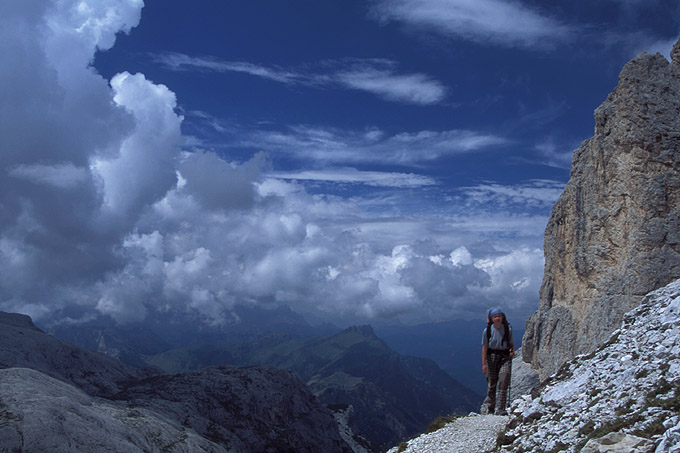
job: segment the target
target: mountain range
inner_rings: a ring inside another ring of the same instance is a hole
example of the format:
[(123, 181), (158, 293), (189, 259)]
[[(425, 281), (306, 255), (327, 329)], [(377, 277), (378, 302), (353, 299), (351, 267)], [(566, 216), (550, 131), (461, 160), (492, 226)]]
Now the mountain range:
[[(73, 338), (119, 356), (121, 360), (82, 348), (47, 334), (33, 324), (29, 317), (13, 314), (1, 314), (0, 321), (3, 343), (0, 352), (0, 368), (12, 368), (14, 379), (20, 381), (18, 368), (28, 368), (41, 374), (32, 374), (33, 389), (24, 391), (38, 393), (40, 383), (53, 387), (55, 383), (46, 379), (56, 379), (64, 392), (70, 396), (77, 388), (90, 398), (106, 399), (103, 409), (110, 411), (110, 404), (122, 403), (137, 410), (144, 409), (145, 424), (156, 417), (180, 420), (181, 430), (191, 430), (193, 442), (203, 438), (224, 448), (242, 451), (242, 439), (249, 439), (246, 443), (279, 451), (286, 445), (299, 443), (287, 430), (305, 431), (291, 422), (301, 417), (303, 423), (311, 422), (287, 406), (297, 398), (314, 400), (305, 413), (321, 412), (312, 417), (323, 433), (328, 430), (330, 415), (332, 440), (341, 432), (353, 451), (382, 451), (398, 440), (420, 432), (437, 417), (470, 412), (478, 407), (482, 397), (454, 380), (431, 360), (400, 355), (377, 337), (370, 326), (352, 327), (326, 337), (302, 338), (283, 333), (272, 334), (253, 340), (234, 341), (222, 345), (204, 344), (168, 350), (169, 342), (154, 332), (109, 326), (97, 329), (91, 325), (79, 330), (74, 323), (66, 330)], [(261, 415), (273, 411), (285, 414), (271, 420)], [(17, 405), (15, 413), (24, 414), (32, 409)], [(264, 435), (269, 432), (278, 432), (272, 439)], [(288, 416), (287, 429), (280, 426)], [(42, 391), (45, 400), (56, 402)], [(301, 443), (295, 451), (305, 450)], [(126, 418), (119, 414), (117, 423)], [(72, 385), (66, 392), (64, 385)], [(88, 425), (81, 420), (78, 425)]]
[(255, 341), (233, 343), (221, 346), (204, 345), (172, 350), (147, 358), (147, 364), (171, 372), (181, 372), (221, 363), (240, 366), (269, 365), (295, 372), (325, 404), (332, 406), (351, 405), (355, 414), (353, 429), (380, 450), (400, 439), (421, 431), (437, 417), (470, 412), (479, 406), (482, 397), (459, 383), (442, 370), (431, 360), (398, 354), (376, 336), (371, 326), (355, 326), (328, 337), (305, 339), (280, 334), (268, 336)]
[(242, 368), (221, 366), (188, 373), (165, 375), (149, 370), (139, 370), (106, 355), (83, 349), (47, 334), (35, 326), (27, 316), (0, 312), (0, 445), (3, 451), (125, 452), (189, 452), (202, 451), (281, 452), (354, 451), (341, 435), (339, 425), (330, 409), (323, 405), (294, 373), (268, 366)]
[[(227, 327), (193, 323), (174, 313), (157, 313), (146, 326), (115, 327), (73, 323), (51, 326), (54, 332), (111, 355), (90, 351), (43, 332), (27, 316), (0, 312), (0, 445), (4, 451), (299, 452), (379, 452), (419, 431), (436, 416), (476, 409), (475, 394), (439, 368), (432, 360), (400, 355), (369, 326), (357, 326), (329, 333), (333, 326), (311, 327), (286, 307), (272, 310), (268, 317), (242, 306), (242, 316), (257, 319), (261, 328), (252, 329), (253, 323), (235, 323)], [(515, 399), (496, 443), (496, 452), (645, 452), (672, 453), (680, 451), (680, 240), (680, 122), (680, 40), (671, 52), (672, 63), (657, 55), (642, 54), (625, 66), (616, 89), (596, 111), (596, 134), (575, 152), (571, 181), (553, 210), (546, 232), (546, 264), (538, 311), (528, 319), (522, 359), (537, 369), (542, 380), (531, 392)], [(469, 416), (466, 424), (478, 432), (489, 416)], [(414, 451), (418, 442), (404, 441), (395, 451)], [(470, 326), (472, 339), (478, 342), (480, 328)], [(469, 432), (447, 432), (449, 436), (464, 438)]]

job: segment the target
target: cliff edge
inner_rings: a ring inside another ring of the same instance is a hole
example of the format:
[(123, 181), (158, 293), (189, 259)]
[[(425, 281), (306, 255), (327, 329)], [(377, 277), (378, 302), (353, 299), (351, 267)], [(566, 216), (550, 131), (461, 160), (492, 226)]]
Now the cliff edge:
[(595, 110), (595, 134), (575, 151), (570, 179), (552, 211), (544, 237), (545, 268), (538, 310), (528, 319), (523, 343), (524, 361), (531, 363), (543, 380), (556, 372), (563, 363), (579, 354), (593, 352), (620, 324), (624, 314), (639, 304), (644, 295), (680, 277), (680, 41), (673, 47), (671, 63), (661, 55), (641, 54), (623, 67), (618, 84), (602, 105)]

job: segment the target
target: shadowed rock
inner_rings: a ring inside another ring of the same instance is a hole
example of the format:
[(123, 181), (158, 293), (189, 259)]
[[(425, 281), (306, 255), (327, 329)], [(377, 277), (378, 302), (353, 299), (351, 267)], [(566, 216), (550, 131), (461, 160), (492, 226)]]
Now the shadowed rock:
[(164, 414), (168, 419), (187, 427), (232, 451), (247, 452), (276, 452), (289, 451), (313, 453), (318, 451), (351, 452), (350, 448), (340, 437), (338, 426), (329, 410), (321, 406), (308, 388), (291, 372), (267, 366), (260, 366), (241, 368), (226, 366), (219, 366), (181, 374), (157, 376), (136, 383), (114, 398), (126, 401), (132, 407), (140, 407)]

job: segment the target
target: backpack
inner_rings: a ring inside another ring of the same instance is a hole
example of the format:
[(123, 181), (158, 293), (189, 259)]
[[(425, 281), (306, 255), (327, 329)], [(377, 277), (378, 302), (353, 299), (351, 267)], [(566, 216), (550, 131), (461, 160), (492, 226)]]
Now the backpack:
[[(506, 315), (502, 312), (502, 321), (504, 328), (504, 336), (503, 334), (501, 345), (504, 343), (510, 346), (508, 342), (509, 340), (510, 325), (507, 320)], [(487, 344), (488, 344), (491, 335), (491, 331), (490, 329), (493, 323), (490, 319), (487, 324), (486, 332)]]

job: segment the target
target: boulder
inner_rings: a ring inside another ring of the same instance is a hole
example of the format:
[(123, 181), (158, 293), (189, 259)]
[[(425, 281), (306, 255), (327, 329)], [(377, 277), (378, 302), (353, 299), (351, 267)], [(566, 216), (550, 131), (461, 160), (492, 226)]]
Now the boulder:
[(516, 356), (513, 361), (512, 370), (510, 390), (508, 400), (510, 402), (517, 398), (530, 393), (532, 389), (539, 385), (539, 377), (537, 372), (532, 369), (530, 365), (523, 361), (522, 357), (522, 348), (519, 348), (516, 352)]
[(588, 442), (581, 451), (583, 453), (648, 453), (654, 451), (655, 444), (652, 441), (632, 435), (618, 432), (612, 432), (598, 439), (593, 439)]

